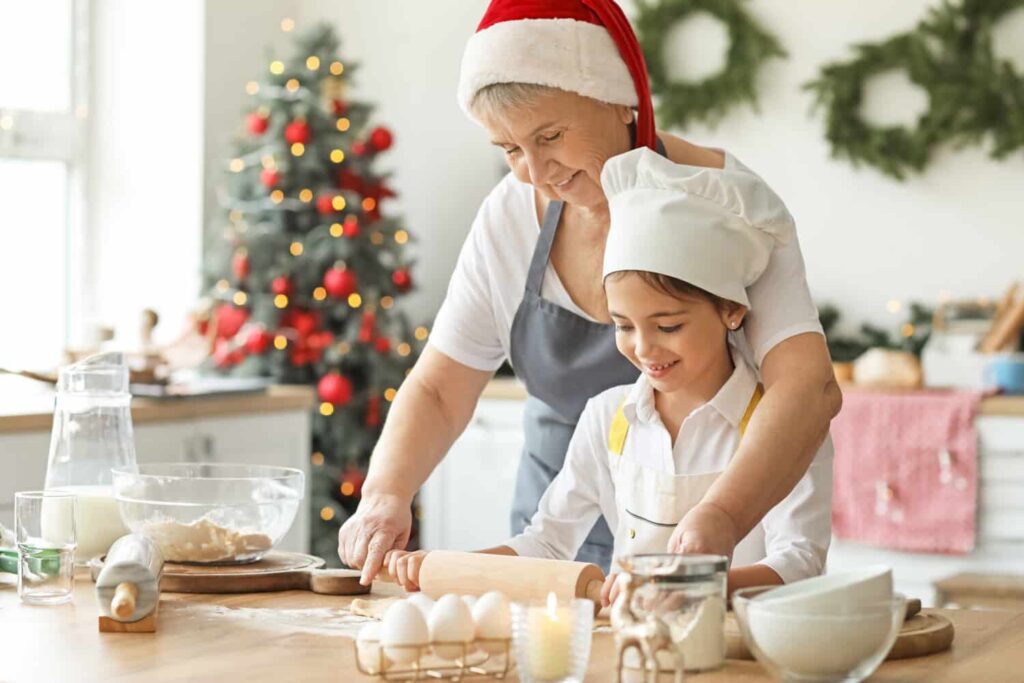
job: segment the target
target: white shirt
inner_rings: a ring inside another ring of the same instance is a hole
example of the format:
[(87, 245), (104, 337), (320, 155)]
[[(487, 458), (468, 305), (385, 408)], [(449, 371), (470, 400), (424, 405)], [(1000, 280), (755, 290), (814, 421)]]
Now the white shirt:
[[(624, 453), (646, 467), (672, 474), (698, 474), (724, 471), (740, 444), (739, 426), (757, 384), (757, 375), (738, 352), (733, 354), (735, 370), (716, 395), (685, 418), (673, 446), (668, 432), (655, 408), (654, 391), (644, 374), (633, 384), (610, 388), (588, 401), (567, 451), (565, 464), (541, 499), (537, 512), (524, 532), (505, 543), (522, 556), (573, 559), (599, 515), (603, 514), (612, 530), (618, 529), (619, 519), (607, 445), (612, 420), (621, 405), (630, 429)], [(832, 442), (826, 439), (811, 466), (791, 493), (769, 512), (755, 529), (736, 547), (735, 566), (755, 561), (773, 569), (786, 583), (823, 573), (831, 536)]]
[[(510, 331), (515, 314), (522, 300), (531, 259), (540, 232), (534, 188), (517, 180), (510, 172), (492, 191), (482, 204), (462, 249), (450, 282), (446, 297), (434, 322), (429, 343), (453, 360), (475, 369), (494, 371), (510, 356)], [(736, 342), (747, 362), (757, 367), (772, 348), (789, 337), (808, 332), (823, 333), (806, 281), (804, 264), (797, 238), (776, 247), (762, 276), (747, 290), (752, 309)], [(587, 319), (592, 319), (572, 300), (550, 262), (543, 281), (542, 297)], [(730, 154), (725, 153), (725, 168), (746, 168)]]

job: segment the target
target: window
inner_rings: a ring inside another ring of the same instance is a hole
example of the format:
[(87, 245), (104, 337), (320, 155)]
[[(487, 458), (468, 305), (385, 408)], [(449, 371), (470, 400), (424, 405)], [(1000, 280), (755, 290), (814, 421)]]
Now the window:
[(84, 185), (88, 75), (88, 0), (0, 0), (0, 139), (0, 366), (22, 369), (51, 368), (60, 360), (60, 353), (68, 341), (70, 331), (78, 327), (88, 291), (82, 286), (84, 229), (84, 203), (81, 189)]

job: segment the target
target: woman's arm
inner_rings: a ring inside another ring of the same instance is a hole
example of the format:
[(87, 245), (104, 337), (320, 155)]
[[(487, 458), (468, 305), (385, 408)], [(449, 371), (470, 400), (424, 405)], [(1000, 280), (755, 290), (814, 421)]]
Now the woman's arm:
[(697, 505), (684, 518), (674, 535), (672, 547), (680, 551), (716, 553), (730, 555), (736, 544), (780, 501), (789, 493), (804, 474), (827, 435), (830, 421), (841, 408), (841, 393), (834, 377), (825, 338), (819, 333), (805, 333), (786, 339), (770, 350), (761, 366), (765, 394), (753, 415), (736, 454), (726, 470)]
[(414, 495), (468, 424), (480, 395), (493, 373), (474, 369), (457, 362), (428, 345), (396, 395), (381, 436), (374, 450), (358, 510), (339, 530), (339, 555), (344, 564), (363, 569), (361, 583), (368, 586), (379, 570), (387, 550), (404, 548), (411, 529), (410, 506)]

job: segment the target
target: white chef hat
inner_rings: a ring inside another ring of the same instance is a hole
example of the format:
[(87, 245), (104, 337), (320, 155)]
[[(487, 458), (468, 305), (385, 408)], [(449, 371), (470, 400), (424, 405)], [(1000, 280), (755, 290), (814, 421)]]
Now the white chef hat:
[(750, 307), (745, 289), (760, 277), (776, 244), (790, 242), (795, 232), (794, 220), (779, 197), (760, 177), (746, 169), (718, 169), (678, 164), (646, 148), (638, 148), (609, 159), (602, 170), (601, 181), (610, 206), (611, 224), (605, 250), (603, 276), (620, 271), (646, 271), (674, 277), (725, 299)]

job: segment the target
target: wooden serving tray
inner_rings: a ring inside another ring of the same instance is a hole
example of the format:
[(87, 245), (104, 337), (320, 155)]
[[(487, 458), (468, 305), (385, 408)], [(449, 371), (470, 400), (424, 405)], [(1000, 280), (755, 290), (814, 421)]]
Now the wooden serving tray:
[[(944, 651), (950, 647), (954, 637), (954, 628), (949, 619), (940, 614), (925, 610), (907, 618), (895, 642), (886, 659), (892, 660), (918, 657)], [(727, 647), (727, 657), (733, 659), (754, 659), (742, 637), (734, 613), (730, 612), (726, 615), (725, 632)]]
[[(247, 564), (229, 565), (210, 565), (165, 563), (161, 583), (161, 592), (201, 593), (243, 593), (294, 590), (308, 590), (318, 594), (337, 595), (360, 595), (369, 593), (370, 587), (359, 584), (360, 571), (348, 569), (324, 569), (325, 561), (319, 557), (298, 553), (272, 551), (259, 561)], [(88, 564), (94, 582), (102, 567), (104, 558), (94, 558)]]

